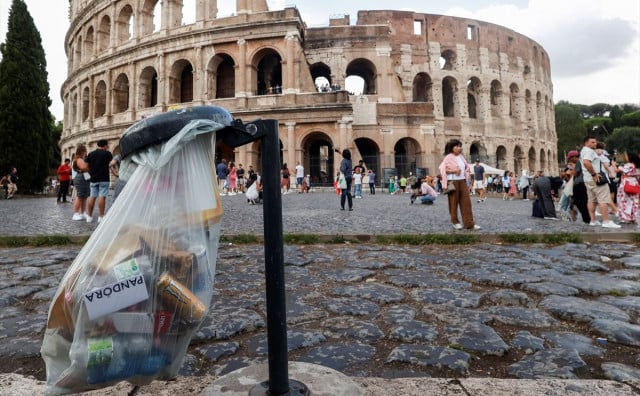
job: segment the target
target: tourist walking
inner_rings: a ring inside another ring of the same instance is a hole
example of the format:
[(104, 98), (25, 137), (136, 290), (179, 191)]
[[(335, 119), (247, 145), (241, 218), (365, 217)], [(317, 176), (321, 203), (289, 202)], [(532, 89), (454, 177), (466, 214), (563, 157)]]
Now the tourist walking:
[(220, 163), (217, 164), (216, 169), (217, 178), (218, 182), (219, 194), (222, 195), (226, 195), (227, 191), (226, 187), (227, 183), (228, 170), (227, 163), (226, 159), (223, 158)]
[(479, 159), (475, 159), (475, 164), (473, 168), (473, 176), (474, 180), (473, 183), (473, 187), (478, 195), (479, 196), (477, 202), (485, 202), (486, 199), (485, 194), (485, 188), (484, 181), (485, 169), (481, 164)]
[(375, 180), (376, 176), (375, 172), (371, 169), (368, 170), (368, 174), (369, 178), (368, 181), (370, 192), (371, 195), (375, 195)]
[(68, 203), (67, 198), (69, 193), (69, 189), (71, 178), (72, 170), (70, 166), (70, 159), (66, 158), (64, 163), (59, 166), (57, 170), (58, 179), (59, 183), (59, 188), (57, 196), (57, 203)]
[(341, 193), (340, 200), (341, 210), (345, 210), (345, 200), (348, 204), (348, 210), (351, 211), (353, 210), (353, 204), (351, 192), (351, 186), (353, 178), (352, 174), (353, 170), (351, 158), (351, 153), (349, 149), (344, 149), (341, 153), (343, 157), (339, 168), (341, 173), (344, 178), (345, 182), (344, 188), (341, 187)]
[(282, 193), (284, 194), (288, 194), (290, 189), (290, 173), (286, 163), (284, 163), (282, 168), (281, 171), (281, 185)]
[[(462, 142), (457, 139), (453, 139), (445, 144), (445, 156), (439, 167), (439, 171), (442, 177), (442, 189), (448, 193), (448, 205), (451, 223), (454, 229), (458, 230), (463, 229), (481, 229), (481, 227), (475, 224), (472, 210), (470, 194), (467, 182), (470, 176), (470, 167), (466, 160), (462, 154)], [(458, 209), (462, 217), (462, 223), (460, 223), (458, 215)], [(453, 184), (453, 190), (448, 186)]]
[(522, 200), (526, 201), (530, 200), (528, 198), (528, 192), (531, 184), (530, 179), (528, 175), (528, 171), (526, 170), (522, 170), (522, 173), (517, 182), (517, 186), (520, 191), (522, 194)]
[(625, 164), (620, 168), (621, 174), (621, 178), (617, 193), (617, 212), (618, 220), (622, 223), (629, 223), (638, 224), (638, 213), (640, 184), (638, 181), (638, 168), (640, 165), (640, 157), (635, 153), (624, 153)]
[(242, 164), (239, 164), (238, 167), (236, 174), (237, 174), (237, 188), (239, 192), (244, 193), (245, 179), (245, 171)]
[(296, 176), (296, 180), (297, 186), (299, 190), (299, 194), (304, 192), (303, 184), (304, 178), (304, 167), (298, 160), (296, 167), (295, 166)]
[[(547, 177), (543, 176), (537, 178), (533, 183), (532, 188), (536, 197), (534, 205), (538, 207), (538, 210), (534, 210), (533, 216), (537, 217), (541, 217), (548, 220), (559, 220), (556, 214), (554, 198), (558, 197), (558, 192), (563, 183), (563, 179), (559, 177)], [(537, 212), (539, 212), (539, 216), (536, 216)]]
[[(584, 182), (587, 190), (588, 200), (588, 209), (591, 220), (589, 225), (594, 226), (601, 226), (605, 228), (619, 228), (622, 227), (609, 219), (608, 205), (610, 201), (609, 187), (607, 176), (603, 173), (603, 168), (601, 160), (599, 156), (595, 150), (597, 146), (597, 141), (595, 137), (591, 136), (584, 137), (584, 145), (580, 154), (580, 159), (583, 171)], [(597, 221), (595, 213), (596, 207), (599, 207), (602, 218), (602, 222)]]
[(97, 149), (88, 154), (86, 161), (89, 166), (90, 179), (90, 195), (87, 204), (87, 212), (86, 221), (90, 223), (92, 220), (94, 206), (97, 200), (99, 213), (98, 222), (101, 222), (105, 214), (106, 202), (106, 197), (108, 196), (110, 184), (109, 165), (113, 157), (108, 150), (108, 144), (107, 140), (102, 139), (97, 142)]
[(230, 161), (228, 167), (228, 183), (229, 195), (236, 195), (237, 191), (237, 169), (233, 161)]
[(354, 198), (358, 199), (362, 199), (362, 178), (363, 176), (361, 172), (361, 168), (357, 167), (356, 166), (355, 171), (353, 174), (354, 192)]
[(87, 200), (90, 195), (90, 181), (89, 166), (86, 161), (87, 153), (87, 149), (85, 145), (80, 144), (76, 149), (76, 152), (72, 164), (72, 168), (75, 173), (73, 180), (74, 184), (74, 192), (76, 196), (73, 202), (73, 213), (72, 220), (77, 221), (86, 220), (88, 216), (86, 209)]

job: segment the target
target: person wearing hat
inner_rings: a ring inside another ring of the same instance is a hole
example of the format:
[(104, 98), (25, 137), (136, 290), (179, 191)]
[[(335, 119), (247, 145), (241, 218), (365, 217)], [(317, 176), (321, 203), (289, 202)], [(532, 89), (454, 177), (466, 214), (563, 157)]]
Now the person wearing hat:
[(485, 192), (485, 188), (484, 181), (485, 169), (481, 164), (479, 158), (475, 158), (475, 164), (473, 168), (473, 172), (474, 178), (473, 187), (475, 191), (479, 197), (477, 201), (478, 203), (486, 201)]

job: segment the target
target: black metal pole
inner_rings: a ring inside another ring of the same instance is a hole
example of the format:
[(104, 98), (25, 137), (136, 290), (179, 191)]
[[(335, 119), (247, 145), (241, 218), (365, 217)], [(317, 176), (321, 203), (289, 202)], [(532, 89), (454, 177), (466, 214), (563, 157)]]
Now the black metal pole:
[(264, 230), (267, 325), (269, 373), (269, 395), (281, 395), (289, 393), (287, 333), (284, 267), (283, 244), (282, 204), (280, 184), (280, 146), (277, 120), (264, 120), (267, 131), (262, 138), (262, 170)]

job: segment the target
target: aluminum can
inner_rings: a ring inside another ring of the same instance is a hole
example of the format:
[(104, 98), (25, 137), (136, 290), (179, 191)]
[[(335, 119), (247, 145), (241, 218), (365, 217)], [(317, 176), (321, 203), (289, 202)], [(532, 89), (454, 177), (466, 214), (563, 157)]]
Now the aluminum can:
[(205, 305), (184, 285), (171, 276), (168, 272), (164, 272), (159, 277), (156, 285), (158, 294), (162, 303), (166, 308), (174, 311), (174, 315), (187, 322), (196, 322), (201, 321), (204, 316), (206, 309)]

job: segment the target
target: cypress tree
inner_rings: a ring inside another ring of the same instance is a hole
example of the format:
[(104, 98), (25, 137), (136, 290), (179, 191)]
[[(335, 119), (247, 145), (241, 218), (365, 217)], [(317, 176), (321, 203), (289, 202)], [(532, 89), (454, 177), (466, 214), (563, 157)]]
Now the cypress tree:
[(5, 42), (0, 45), (0, 52), (2, 56), (0, 63), (0, 172), (5, 173), (13, 167), (17, 167), (19, 178), (18, 188), (20, 192), (34, 192), (41, 191), (45, 180), (49, 173), (49, 164), (51, 152), (53, 119), (49, 109), (51, 102), (47, 77), (45, 52), (42, 46), (41, 36), (23, 0), (13, 0), (9, 13), (8, 28)]

